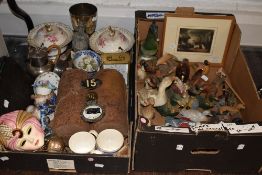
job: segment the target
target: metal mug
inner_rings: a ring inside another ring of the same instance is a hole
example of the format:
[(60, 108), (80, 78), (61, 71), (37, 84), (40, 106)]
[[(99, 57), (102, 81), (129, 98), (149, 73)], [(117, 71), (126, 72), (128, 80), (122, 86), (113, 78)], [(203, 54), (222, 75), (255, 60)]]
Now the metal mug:
[(97, 20), (97, 8), (95, 5), (87, 3), (79, 3), (72, 5), (69, 9), (70, 14), (71, 18), (71, 21), (74, 31), (76, 31), (80, 23), (84, 24), (85, 26), (85, 32), (90, 36), (95, 31)]

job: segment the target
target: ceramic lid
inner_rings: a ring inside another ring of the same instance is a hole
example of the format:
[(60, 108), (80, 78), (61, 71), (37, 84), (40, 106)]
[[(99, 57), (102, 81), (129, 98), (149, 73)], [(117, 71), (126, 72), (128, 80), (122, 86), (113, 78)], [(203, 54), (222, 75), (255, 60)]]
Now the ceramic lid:
[(108, 26), (110, 27), (103, 28), (100, 30), (91, 35), (90, 40), (90, 48), (95, 51), (99, 53), (118, 53), (125, 52), (129, 51), (132, 47), (134, 43), (134, 36), (127, 30), (123, 28)]
[(62, 47), (66, 46), (69, 42), (71, 42), (73, 34), (72, 30), (66, 25), (62, 23), (58, 22), (46, 22), (48, 23), (43, 23), (39, 25), (38, 25), (29, 32), (28, 37), (28, 41), (29, 45), (35, 47), (39, 47), (43, 46), (44, 47), (48, 47), (53, 44), (57, 45), (62, 48)]

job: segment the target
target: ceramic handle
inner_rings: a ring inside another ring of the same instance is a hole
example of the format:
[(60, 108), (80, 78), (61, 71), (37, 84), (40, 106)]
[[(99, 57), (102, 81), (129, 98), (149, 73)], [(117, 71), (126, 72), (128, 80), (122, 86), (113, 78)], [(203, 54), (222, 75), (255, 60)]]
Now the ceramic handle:
[(53, 44), (54, 45), (50, 45), (47, 49), (48, 54), (52, 49), (56, 48), (58, 53), (57, 54), (55, 59), (53, 63), (54, 63), (55, 65), (58, 60), (60, 56), (61, 52), (61, 48), (57, 45)]

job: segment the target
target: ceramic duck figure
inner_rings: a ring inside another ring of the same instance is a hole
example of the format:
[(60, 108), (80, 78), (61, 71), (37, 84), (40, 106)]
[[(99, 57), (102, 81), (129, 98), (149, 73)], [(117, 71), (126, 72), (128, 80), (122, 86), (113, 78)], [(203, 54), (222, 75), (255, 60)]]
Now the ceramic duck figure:
[(149, 60), (157, 57), (155, 57), (155, 56), (158, 50), (158, 26), (157, 26), (155, 21), (153, 21), (149, 28), (146, 38), (141, 44), (141, 59)]
[(163, 78), (163, 79), (160, 84), (158, 90), (156, 89), (148, 89), (144, 88), (139, 91), (138, 94), (138, 95), (140, 98), (141, 99), (140, 102), (143, 106), (147, 106), (151, 103), (149, 103), (150, 100), (154, 100), (154, 107), (162, 106), (162, 105), (166, 104), (167, 101), (166, 88), (170, 86), (172, 83), (174, 79), (174, 77), (170, 77), (172, 76), (168, 77)]

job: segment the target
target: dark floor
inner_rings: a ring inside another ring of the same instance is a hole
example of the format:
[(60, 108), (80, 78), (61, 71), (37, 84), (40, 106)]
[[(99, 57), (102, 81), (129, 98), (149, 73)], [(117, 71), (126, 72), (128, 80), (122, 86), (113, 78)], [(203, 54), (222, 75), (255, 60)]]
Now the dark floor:
[[(238, 174), (234, 174), (222, 173), (224, 174), (218, 173), (203, 172), (197, 171), (185, 171), (181, 172), (173, 173), (166, 172), (162, 173), (152, 172), (130, 172), (130, 175), (254, 175), (252, 174), (248, 174), (244, 173)], [(51, 175), (49, 174), (57, 175), (74, 174), (72, 173), (52, 173), (48, 172), (44, 173), (45, 172), (27, 171), (2, 171), (1, 169), (0, 174), (1, 175)], [(82, 173), (78, 175), (93, 175), (95, 174), (90, 174)], [(98, 174), (101, 175), (103, 174)]]
[[(262, 47), (252, 47), (242, 46), (241, 48), (243, 51), (247, 59), (247, 62), (249, 66), (255, 83), (258, 89), (262, 87)], [(8, 49), (10, 56), (14, 57), (21, 65), (25, 64), (25, 61), (27, 57), (27, 47), (26, 38), (22, 37), (17, 37), (7, 36), (9, 37), (5, 37), (6, 42), (8, 46)], [(147, 175), (152, 175), (150, 174), (157, 175), (209, 175), (207, 174), (220, 175), (249, 175), (245, 173), (239, 174), (226, 174), (214, 173), (199, 171), (184, 171), (175, 173), (171, 173), (165, 172), (166, 173), (148, 172), (139, 172), (131, 171), (130, 174), (133, 175), (140, 175), (138, 174)], [(18, 171), (4, 170), (0, 170), (0, 175), (18, 175), (16, 174), (23, 175), (35, 175), (62, 174), (72, 174), (70, 173), (54, 173), (48, 172), (26, 171)]]

